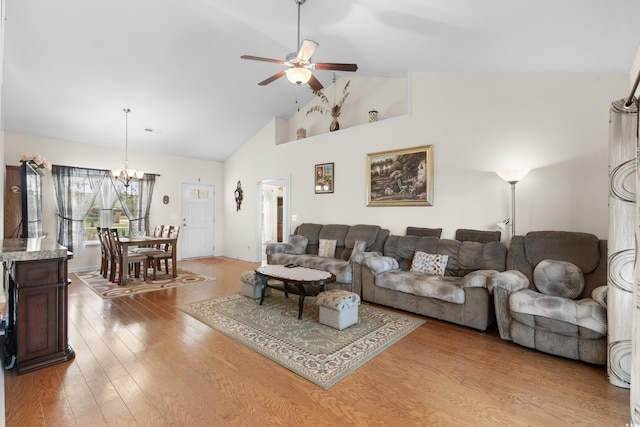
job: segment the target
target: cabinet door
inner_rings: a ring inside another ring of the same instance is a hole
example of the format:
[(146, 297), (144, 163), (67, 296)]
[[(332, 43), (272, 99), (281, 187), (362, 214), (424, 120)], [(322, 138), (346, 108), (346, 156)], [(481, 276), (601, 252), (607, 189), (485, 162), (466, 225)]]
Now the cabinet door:
[(18, 292), (16, 328), (17, 336), (17, 352), (16, 356), (18, 363), (57, 352), (58, 342), (57, 329), (58, 313), (58, 286), (42, 286), (31, 288), (23, 288)]

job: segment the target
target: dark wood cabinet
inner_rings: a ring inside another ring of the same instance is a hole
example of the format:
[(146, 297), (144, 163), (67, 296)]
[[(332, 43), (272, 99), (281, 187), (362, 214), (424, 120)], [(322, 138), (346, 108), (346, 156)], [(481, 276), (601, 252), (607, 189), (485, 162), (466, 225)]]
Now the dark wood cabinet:
[(9, 322), (7, 331), (11, 341), (11, 346), (15, 352), (17, 372), (20, 374), (72, 359), (76, 355), (68, 343), (67, 331), (68, 297), (67, 262), (66, 258), (22, 261), (15, 261), (11, 264), (9, 280)]

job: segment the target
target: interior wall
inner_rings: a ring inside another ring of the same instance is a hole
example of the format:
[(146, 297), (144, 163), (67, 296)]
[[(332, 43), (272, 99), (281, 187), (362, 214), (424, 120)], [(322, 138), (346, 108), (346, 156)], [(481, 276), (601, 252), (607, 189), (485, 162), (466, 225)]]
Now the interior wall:
[[(150, 226), (157, 224), (181, 225), (181, 183), (186, 182), (206, 184), (223, 189), (223, 163), (170, 156), (148, 152), (137, 152), (129, 150), (128, 157), (131, 166), (148, 172), (161, 175), (156, 179), (150, 214)], [(4, 155), (7, 163), (18, 165), (21, 153), (37, 153), (43, 156), (53, 164), (103, 169), (110, 169), (121, 165), (125, 155), (124, 150), (111, 149), (100, 146), (19, 134), (6, 133)], [(43, 180), (43, 232), (55, 239), (57, 227), (56, 210), (51, 171), (46, 171)], [(69, 264), (70, 271), (99, 266), (100, 251), (98, 246), (92, 246), (83, 256), (73, 258)], [(215, 240), (216, 255), (222, 254), (223, 238), (223, 221), (217, 220), (215, 227)], [(215, 211), (216, 218), (221, 218), (223, 214), (223, 197), (216, 192)], [(162, 200), (164, 195), (169, 196), (170, 204), (164, 204)], [(178, 243), (178, 259), (181, 256)]]
[[(453, 238), (456, 228), (497, 229), (495, 223), (511, 216), (510, 186), (494, 173), (499, 170), (530, 168), (531, 172), (516, 187), (517, 213), (517, 235), (533, 230), (559, 230), (592, 232), (602, 239), (608, 235), (608, 167), (607, 160), (609, 105), (613, 100), (625, 97), (629, 89), (629, 74), (573, 73), (437, 73), (415, 72), (410, 77), (410, 115), (358, 126), (302, 140), (276, 145), (276, 129), (282, 125), (277, 118), (259, 132), (224, 163), (226, 194), (232, 194), (235, 181), (253, 182), (272, 176), (291, 175), (291, 230), (303, 222), (358, 224), (377, 224), (403, 235), (407, 226), (442, 227), (444, 238)], [(435, 170), (434, 206), (366, 207), (366, 154), (427, 144), (434, 144)], [(228, 202), (224, 209), (225, 228), (224, 253), (228, 256), (257, 261), (250, 247), (256, 236), (255, 194), (245, 194), (246, 207), (237, 213)], [(314, 165), (328, 162), (335, 163), (335, 189), (333, 194), (314, 194)]]
[(328, 133), (332, 119), (331, 115), (325, 109), (323, 113), (316, 111), (307, 114), (313, 107), (318, 106), (326, 108), (343, 99), (344, 103), (338, 120), (341, 128), (347, 128), (369, 123), (369, 111), (374, 110), (378, 111), (379, 121), (407, 114), (408, 100), (408, 86), (406, 78), (343, 77), (336, 80), (336, 83), (323, 89), (324, 94), (329, 104), (323, 103), (320, 97), (315, 97), (306, 106), (300, 106), (299, 111), (294, 114), (286, 120), (286, 126), (276, 130), (276, 142), (279, 143), (297, 140), (297, 129), (301, 127), (305, 129), (307, 137), (311, 137)]

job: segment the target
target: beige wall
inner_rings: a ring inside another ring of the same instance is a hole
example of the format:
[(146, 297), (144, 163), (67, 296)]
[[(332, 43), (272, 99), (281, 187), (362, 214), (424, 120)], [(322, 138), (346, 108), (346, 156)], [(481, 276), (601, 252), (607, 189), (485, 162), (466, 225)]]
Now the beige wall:
[[(225, 203), (223, 216), (225, 223), (224, 252), (227, 256), (255, 260), (258, 235), (256, 184), (258, 180), (279, 176), (291, 176), (291, 200), (292, 228), (303, 222), (358, 224), (379, 224), (395, 234), (404, 234), (406, 226), (443, 227), (443, 237), (453, 237), (456, 228), (495, 229), (495, 223), (511, 216), (510, 187), (495, 174), (498, 169), (531, 168), (531, 172), (517, 187), (517, 233), (547, 229), (590, 232), (606, 239), (608, 231), (608, 164), (607, 160), (609, 107), (611, 101), (628, 96), (629, 74), (545, 73), (420, 73), (410, 75), (409, 115), (277, 145), (275, 137), (278, 120), (274, 120), (228, 159), (224, 165), (225, 194), (232, 194), (236, 181), (242, 180), (245, 196), (242, 211), (236, 212), (231, 203)], [(435, 144), (435, 204), (431, 207), (366, 207), (366, 153), (417, 146)], [(335, 162), (335, 193), (314, 195), (314, 164)]]
[[(169, 224), (180, 225), (181, 215), (181, 199), (180, 195), (182, 183), (199, 183), (214, 186), (216, 193), (215, 205), (216, 207), (215, 250), (216, 255), (222, 255), (223, 247), (222, 214), (223, 164), (219, 162), (207, 161), (155, 154), (128, 151), (129, 165), (147, 172), (159, 174), (155, 184), (149, 224)], [(94, 145), (17, 134), (7, 133), (5, 137), (5, 159), (8, 164), (18, 164), (22, 153), (38, 153), (54, 164), (106, 169), (120, 166), (124, 158), (124, 150), (110, 149)], [(55, 203), (53, 192), (53, 184), (50, 172), (46, 172), (43, 181), (43, 231), (55, 238), (57, 229)], [(84, 256), (73, 259), (70, 263), (70, 270), (82, 269), (99, 265), (100, 256), (98, 247), (91, 247)], [(170, 203), (166, 205), (162, 202), (163, 195), (169, 195)]]
[[(629, 74), (481, 73), (415, 73), (410, 76), (408, 115), (355, 126), (301, 140), (276, 145), (276, 118), (223, 163), (129, 151), (129, 159), (132, 166), (160, 175), (154, 193), (151, 223), (177, 223), (180, 218), (180, 185), (184, 182), (199, 182), (216, 188), (216, 254), (258, 261), (257, 181), (287, 175), (291, 180), (291, 199), (292, 229), (302, 222), (358, 224), (378, 224), (402, 235), (407, 226), (443, 227), (443, 237), (452, 237), (456, 228), (495, 229), (495, 223), (510, 216), (510, 189), (494, 171), (527, 166), (533, 170), (517, 187), (517, 226), (519, 235), (531, 230), (552, 229), (591, 232), (606, 239), (608, 226), (607, 179), (608, 110), (612, 100), (628, 96)], [(435, 144), (435, 205), (431, 207), (366, 207), (366, 153), (417, 146)], [(110, 168), (123, 162), (124, 150), (110, 150), (94, 145), (6, 133), (4, 154), (6, 163), (16, 165), (22, 152), (38, 152), (55, 164)], [(314, 164), (335, 162), (335, 193), (316, 195), (313, 188)], [(51, 199), (45, 201), (45, 231), (55, 236), (55, 213)], [(96, 251), (72, 262), (72, 270), (97, 265), (98, 257)], [(236, 212), (232, 194), (239, 179), (243, 182), (244, 200), (241, 211)], [(163, 206), (161, 197), (170, 195), (171, 203)]]

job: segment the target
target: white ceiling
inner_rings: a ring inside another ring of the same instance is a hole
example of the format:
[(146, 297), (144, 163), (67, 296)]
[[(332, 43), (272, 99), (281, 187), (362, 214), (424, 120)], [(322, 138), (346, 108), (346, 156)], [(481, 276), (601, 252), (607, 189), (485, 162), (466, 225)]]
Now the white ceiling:
[[(288, 117), (296, 111), (296, 98), (304, 105), (313, 96), (308, 86), (293, 85), (283, 78), (263, 88), (256, 83), (283, 69), (281, 65), (239, 59), (244, 54), (283, 59), (297, 48), (297, 6), (294, 0), (6, 0), (5, 52), (3, 98), (5, 131), (124, 148), (124, 108), (129, 107), (129, 149), (223, 161), (275, 117)], [(338, 78), (347, 75), (369, 77), (406, 77), (410, 71), (479, 72), (629, 72), (640, 43), (640, 0), (308, 0), (301, 8), (301, 39), (310, 38), (319, 43), (313, 61), (358, 63), (357, 73), (338, 73)], [(328, 71), (314, 72), (323, 85), (330, 86), (332, 74)]]

